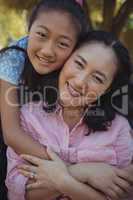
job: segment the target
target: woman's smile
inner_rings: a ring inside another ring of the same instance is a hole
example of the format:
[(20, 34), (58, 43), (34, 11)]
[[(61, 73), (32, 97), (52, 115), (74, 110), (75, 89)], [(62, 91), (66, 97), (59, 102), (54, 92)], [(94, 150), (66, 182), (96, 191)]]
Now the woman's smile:
[(66, 84), (67, 84), (67, 88), (69, 92), (70, 95), (74, 97), (79, 97), (81, 95), (80, 92), (77, 91), (72, 85), (72, 83), (71, 85), (68, 81)]

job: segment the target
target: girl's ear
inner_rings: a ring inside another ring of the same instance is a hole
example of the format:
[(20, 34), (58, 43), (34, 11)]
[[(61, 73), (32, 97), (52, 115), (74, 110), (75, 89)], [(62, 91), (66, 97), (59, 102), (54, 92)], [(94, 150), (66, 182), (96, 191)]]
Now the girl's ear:
[(85, 0), (76, 0), (76, 2), (80, 4), (82, 7), (83, 5), (83, 1)]

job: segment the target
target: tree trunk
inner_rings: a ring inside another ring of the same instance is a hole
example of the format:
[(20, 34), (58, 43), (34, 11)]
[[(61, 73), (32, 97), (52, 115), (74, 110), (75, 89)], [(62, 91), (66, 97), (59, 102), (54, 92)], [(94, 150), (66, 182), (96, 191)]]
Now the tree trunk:
[(129, 0), (125, 1), (119, 10), (113, 21), (112, 25), (111, 30), (112, 31), (119, 37), (123, 27), (124, 27), (127, 21), (129, 16), (133, 11), (133, 0)]
[(83, 0), (83, 7), (85, 12), (87, 16), (90, 29), (93, 29), (92, 20), (91, 19), (90, 12), (89, 3), (88, 5), (87, 0)]
[(112, 24), (113, 20), (114, 13), (116, 5), (116, 0), (104, 0), (103, 3), (103, 21), (102, 28), (107, 31), (110, 31), (111, 29)]

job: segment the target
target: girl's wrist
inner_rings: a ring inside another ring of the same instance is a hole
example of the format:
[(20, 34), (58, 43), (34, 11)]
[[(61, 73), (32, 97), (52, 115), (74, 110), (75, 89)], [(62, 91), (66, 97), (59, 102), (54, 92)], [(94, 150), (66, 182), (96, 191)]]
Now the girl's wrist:
[(56, 184), (56, 190), (57, 190), (61, 193), (63, 194), (66, 189), (69, 185), (69, 183), (70, 185), (73, 178), (69, 173), (67, 174), (61, 175), (57, 181)]
[(83, 164), (75, 164), (70, 166), (69, 166), (68, 170), (70, 174), (71, 176), (72, 174), (72, 178), (73, 177), (79, 181), (84, 182), (88, 181), (86, 180), (87, 178), (85, 177), (87, 177), (85, 172), (85, 168), (84, 168)]

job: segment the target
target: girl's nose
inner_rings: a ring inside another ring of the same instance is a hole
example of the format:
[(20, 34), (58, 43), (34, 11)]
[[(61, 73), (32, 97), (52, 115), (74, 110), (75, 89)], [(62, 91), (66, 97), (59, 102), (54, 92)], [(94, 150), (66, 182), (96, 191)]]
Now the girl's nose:
[(44, 56), (45, 58), (52, 59), (55, 55), (55, 53), (53, 41), (49, 40), (43, 44), (41, 50), (40, 51), (43, 57)]

